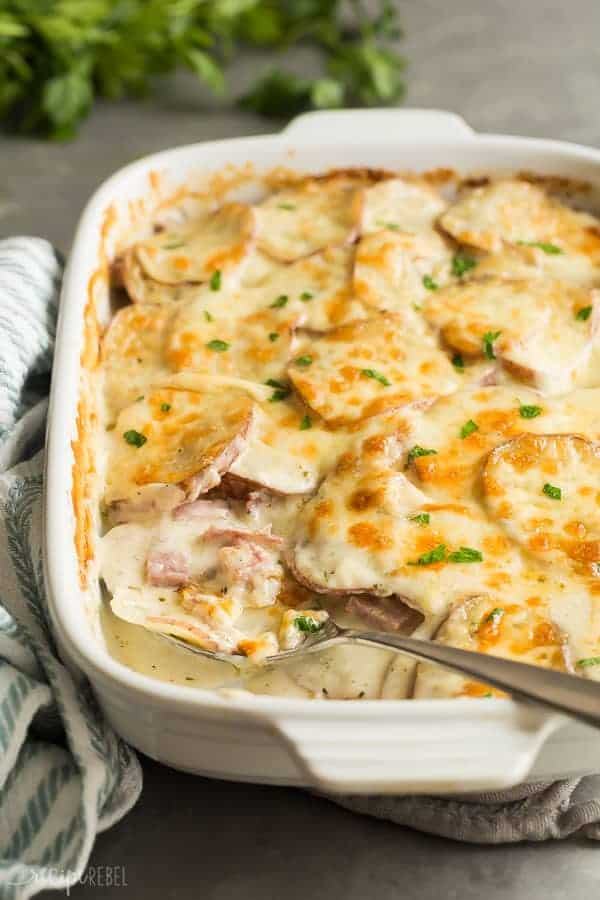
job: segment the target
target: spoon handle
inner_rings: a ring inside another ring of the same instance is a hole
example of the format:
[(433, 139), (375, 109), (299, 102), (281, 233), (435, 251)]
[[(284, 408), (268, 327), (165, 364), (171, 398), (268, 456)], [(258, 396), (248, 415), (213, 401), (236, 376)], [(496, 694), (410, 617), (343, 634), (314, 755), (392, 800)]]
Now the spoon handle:
[(400, 651), (421, 660), (431, 661), (473, 677), (494, 687), (511, 693), (515, 699), (526, 699), (562, 712), (593, 726), (600, 727), (600, 683), (580, 677), (490, 655), (486, 655), (414, 638), (397, 635), (348, 629), (339, 629), (343, 640), (358, 644), (375, 645)]

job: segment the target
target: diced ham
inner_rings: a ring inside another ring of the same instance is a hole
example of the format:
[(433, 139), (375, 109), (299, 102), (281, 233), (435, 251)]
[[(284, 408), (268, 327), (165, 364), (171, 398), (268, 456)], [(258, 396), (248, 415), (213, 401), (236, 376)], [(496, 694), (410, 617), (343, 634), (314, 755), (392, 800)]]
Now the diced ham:
[(495, 386), (499, 384), (499, 371), (498, 367), (494, 366), (484, 372), (481, 376), (478, 382), (479, 386)]
[(258, 575), (279, 575), (279, 566), (271, 553), (257, 543), (247, 540), (234, 539), (234, 544), (222, 547), (219, 551), (219, 559), (228, 577), (241, 581), (251, 581)]
[(190, 577), (189, 568), (189, 561), (187, 557), (182, 551), (154, 549), (150, 551), (146, 561), (146, 576), (149, 583), (154, 586), (161, 587), (179, 588), (188, 582)]
[(224, 501), (220, 500), (213, 500), (199, 499), (194, 501), (184, 503), (176, 507), (172, 513), (172, 518), (177, 521), (192, 522), (213, 522), (226, 523), (231, 514), (228, 504)]
[(368, 625), (382, 631), (399, 631), (405, 634), (410, 634), (422, 623), (424, 618), (421, 613), (407, 605), (397, 597), (387, 597), (377, 598), (369, 596), (360, 596), (354, 595), (348, 599), (345, 608), (348, 613), (358, 616)]

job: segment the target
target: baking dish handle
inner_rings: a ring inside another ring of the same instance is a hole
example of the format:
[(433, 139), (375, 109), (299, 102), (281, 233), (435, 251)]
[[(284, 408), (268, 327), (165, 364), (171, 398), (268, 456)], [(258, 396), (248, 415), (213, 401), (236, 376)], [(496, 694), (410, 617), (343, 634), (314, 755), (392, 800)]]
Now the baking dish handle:
[(453, 701), (463, 707), (447, 713), (439, 703), (448, 705), (446, 701), (426, 701), (415, 706), (394, 721), (393, 713), (375, 723), (371, 717), (362, 718), (356, 704), (350, 703), (354, 711), (346, 717), (303, 719), (287, 717), (274, 719), (272, 723), (307, 782), (317, 790), (333, 793), (375, 793), (388, 794), (469, 792), (504, 789), (526, 781), (536, 757), (547, 738), (565, 722), (565, 718), (557, 714), (549, 714), (536, 707), (505, 701), (473, 700)]
[(292, 120), (282, 133), (285, 138), (316, 140), (334, 139), (341, 143), (349, 141), (363, 141), (367, 138), (379, 137), (388, 140), (408, 140), (458, 138), (474, 137), (474, 131), (459, 115), (450, 112), (432, 109), (412, 109), (374, 108), (372, 109), (352, 109), (317, 111), (303, 114)]

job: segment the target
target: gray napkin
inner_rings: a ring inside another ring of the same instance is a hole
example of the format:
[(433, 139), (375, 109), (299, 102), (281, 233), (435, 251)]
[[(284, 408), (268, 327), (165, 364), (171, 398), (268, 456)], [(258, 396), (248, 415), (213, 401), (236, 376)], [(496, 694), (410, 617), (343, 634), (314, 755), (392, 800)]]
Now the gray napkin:
[(460, 796), (373, 796), (355, 795), (341, 796), (327, 795), (328, 799), (352, 811), (386, 820), (424, 832), (465, 842), (492, 844), (563, 839), (578, 833), (593, 840), (600, 840), (600, 774), (574, 779), (546, 783), (524, 784), (504, 791)]

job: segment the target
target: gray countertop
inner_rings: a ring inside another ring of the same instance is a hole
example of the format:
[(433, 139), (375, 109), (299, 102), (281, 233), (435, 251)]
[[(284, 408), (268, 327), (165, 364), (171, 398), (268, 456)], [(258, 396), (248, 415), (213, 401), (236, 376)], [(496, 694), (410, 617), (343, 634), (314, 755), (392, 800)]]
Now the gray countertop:
[[(126, 887), (96, 887), (91, 881), (70, 891), (71, 898), (116, 898), (234, 900), (258, 897), (317, 898), (436, 900), (493, 900), (597, 896), (600, 883), (600, 847), (576, 840), (555, 844), (488, 847), (460, 845), (348, 813), (326, 801), (296, 790), (215, 782), (180, 774), (144, 759), (145, 787), (141, 801), (130, 815), (98, 839), (89, 864), (125, 868), (114, 878), (125, 878)], [(528, 0), (405, 0), (401, 15), (406, 34), (402, 47), (409, 63), (407, 105), (446, 108), (458, 112), (478, 130), (549, 136), (600, 146), (600, 117), (596, 108), (600, 92), (600, 3), (596, 0)], [(136, 157), (176, 144), (272, 130), (271, 124), (235, 111), (221, 111), (203, 101), (189, 79), (176, 78), (151, 102), (99, 106), (75, 142), (64, 145), (3, 138), (0, 145), (0, 234), (31, 233), (43, 235), (67, 251), (79, 211), (91, 192), (110, 172)], [(243, 80), (248, 67), (258, 62), (240, 61), (233, 78)], [(299, 66), (310, 66), (311, 60), (299, 58)]]

